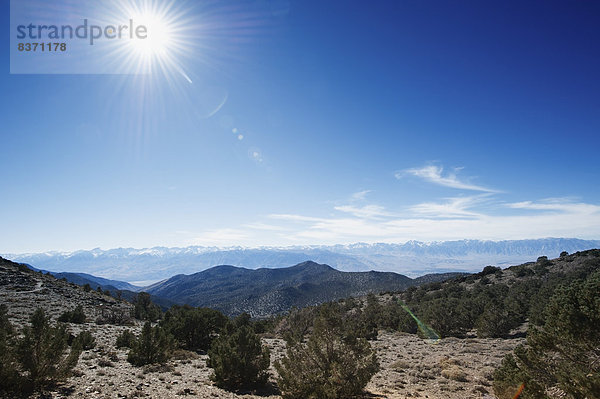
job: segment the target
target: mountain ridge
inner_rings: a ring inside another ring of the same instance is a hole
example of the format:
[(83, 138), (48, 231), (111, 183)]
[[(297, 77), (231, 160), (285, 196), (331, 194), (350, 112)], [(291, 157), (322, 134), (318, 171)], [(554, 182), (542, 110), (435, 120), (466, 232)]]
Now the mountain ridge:
[(345, 272), (337, 270), (328, 265), (307, 261), (293, 266), (272, 269), (270, 268), (250, 269), (226, 265), (218, 266), (189, 275), (181, 274), (144, 288), (147, 293), (182, 304), (215, 308), (229, 315), (235, 315), (245, 312), (254, 317), (266, 317), (286, 311), (293, 307), (303, 307), (352, 296), (360, 296), (371, 292), (398, 291), (426, 282), (439, 281), (462, 274), (456, 273), (424, 276), (415, 280), (397, 273), (373, 271), (363, 272)]
[(439, 241), (431, 242), (409, 241), (402, 243), (356, 243), (352, 244), (246, 248), (242, 247), (207, 247), (193, 246), (181, 248), (154, 247), (141, 249), (123, 248), (104, 250), (97, 248), (89, 251), (51, 252), (33, 254), (1, 255), (7, 258), (55, 272), (73, 272), (86, 273), (114, 280), (126, 281), (142, 287), (166, 279), (176, 274), (191, 274), (214, 266), (227, 264), (256, 269), (265, 267), (271, 268), (300, 263), (309, 259), (318, 263), (327, 264), (340, 271), (391, 271), (414, 277), (431, 273), (458, 271), (465, 272), (477, 272), (483, 263), (505, 267), (525, 262), (543, 255), (555, 258), (562, 251), (575, 252), (600, 246), (600, 240), (583, 240), (575, 238), (544, 238), (542, 239), (493, 241), (477, 240)]

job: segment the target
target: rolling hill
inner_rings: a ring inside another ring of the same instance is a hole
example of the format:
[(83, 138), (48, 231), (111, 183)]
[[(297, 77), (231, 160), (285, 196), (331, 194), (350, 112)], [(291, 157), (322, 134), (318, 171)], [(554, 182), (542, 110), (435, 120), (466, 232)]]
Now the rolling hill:
[(230, 266), (219, 266), (190, 275), (179, 275), (145, 288), (145, 291), (155, 296), (164, 298), (183, 304), (215, 308), (229, 315), (235, 315), (245, 311), (254, 317), (265, 317), (285, 311), (293, 307), (304, 307), (351, 296), (364, 295), (371, 292), (396, 291), (427, 282), (444, 280), (457, 274), (452, 273), (423, 276), (415, 279), (391, 272), (340, 272), (327, 265), (307, 261), (291, 267), (272, 269), (260, 269), (254, 270)]

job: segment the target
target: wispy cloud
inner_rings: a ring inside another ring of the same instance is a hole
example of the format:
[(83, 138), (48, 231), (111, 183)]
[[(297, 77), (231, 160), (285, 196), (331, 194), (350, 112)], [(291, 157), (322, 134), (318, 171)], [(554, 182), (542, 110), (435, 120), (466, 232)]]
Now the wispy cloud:
[(587, 203), (571, 198), (551, 198), (511, 202), (507, 203), (501, 199), (498, 191), (470, 183), (457, 177), (455, 173), (444, 173), (442, 166), (428, 166), (420, 168), (408, 169), (397, 173), (396, 178), (411, 175), (444, 186), (478, 192), (473, 194), (434, 199), (389, 209), (372, 201), (373, 191), (364, 190), (348, 195), (343, 202), (336, 202), (328, 209), (323, 209), (318, 216), (295, 213), (273, 213), (236, 228), (227, 228), (208, 231), (196, 236), (194, 243), (200, 245), (247, 245), (330, 244), (358, 242), (404, 242), (410, 240), (433, 241), (437, 240), (478, 239), (494, 240), (551, 237), (573, 237), (595, 239), (600, 238), (600, 204)]
[(525, 201), (507, 204), (507, 207), (514, 209), (542, 211), (547, 211), (555, 213), (569, 213), (588, 214), (592, 215), (596, 213), (600, 212), (600, 206), (596, 205), (579, 202), (575, 202), (568, 198), (552, 198), (537, 202), (531, 201)]
[(287, 219), (301, 223), (288, 238), (294, 242), (307, 242), (332, 243), (365, 241), (402, 242), (413, 239), (426, 241), (462, 239), (466, 238), (498, 240), (507, 239), (521, 239), (547, 237), (576, 237), (594, 239), (600, 238), (600, 206), (594, 204), (567, 202), (558, 203), (548, 200), (520, 202), (504, 206), (497, 202), (493, 204), (496, 208), (519, 209), (518, 213), (510, 214), (491, 214), (479, 209), (481, 204), (493, 201), (484, 197), (474, 196), (472, 197), (450, 198), (440, 202), (426, 202), (409, 207), (406, 215), (375, 218), (357, 213), (349, 217), (330, 217), (316, 218), (299, 215), (286, 215)]
[(482, 216), (482, 214), (472, 210), (476, 206), (487, 200), (488, 194), (472, 196), (447, 198), (442, 202), (425, 202), (411, 206), (409, 209), (413, 214), (427, 217), (438, 218), (462, 218), (466, 217), (470, 218), (474, 218)]
[(372, 191), (370, 190), (363, 190), (352, 194), (351, 199), (355, 201), (362, 201), (366, 199), (366, 195), (370, 193)]
[(245, 224), (237, 228), (226, 228), (208, 231), (195, 236), (191, 244), (221, 246), (242, 245), (246, 246), (304, 244), (329, 244), (359, 242), (403, 242), (414, 239), (424, 241), (465, 239), (483, 239), (494, 240), (551, 237), (573, 237), (595, 239), (600, 238), (600, 205), (565, 199), (546, 199), (504, 203), (489, 193), (470, 196), (449, 198), (419, 203), (395, 211), (391, 211), (379, 205), (367, 204), (361, 206), (349, 205), (334, 206), (325, 216), (312, 216), (300, 214), (270, 214), (252, 224)]
[(414, 176), (425, 180), (432, 183), (447, 187), (466, 190), (477, 191), (492, 193), (498, 192), (497, 190), (470, 183), (467, 181), (460, 180), (456, 173), (462, 168), (455, 168), (453, 172), (448, 172), (444, 173), (444, 168), (441, 166), (433, 165), (430, 165), (418, 168), (411, 168), (396, 172), (395, 177), (400, 180), (406, 176)]
[(392, 216), (392, 214), (386, 211), (384, 207), (377, 205), (366, 205), (362, 206), (346, 205), (336, 206), (333, 208), (338, 211), (351, 214), (356, 217), (363, 218), (372, 218)]

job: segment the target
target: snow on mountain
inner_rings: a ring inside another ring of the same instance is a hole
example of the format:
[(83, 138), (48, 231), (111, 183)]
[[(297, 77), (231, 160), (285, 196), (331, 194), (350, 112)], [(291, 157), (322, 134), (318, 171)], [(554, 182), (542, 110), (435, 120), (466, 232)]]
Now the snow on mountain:
[(494, 241), (468, 240), (433, 242), (410, 241), (403, 243), (361, 243), (327, 246), (321, 245), (247, 248), (238, 246), (224, 248), (195, 246), (178, 248), (157, 247), (137, 249), (129, 248), (80, 250), (72, 252), (51, 252), (27, 254), (4, 254), (5, 258), (30, 264), (38, 268), (58, 272), (74, 272), (87, 273), (106, 278), (125, 281), (157, 281), (182, 273), (188, 274), (198, 272), (214, 266), (226, 264), (254, 269), (263, 267), (272, 268), (286, 267), (309, 260), (328, 265), (342, 271), (392, 271), (414, 277), (428, 273), (455, 271), (479, 271), (486, 265), (508, 266), (534, 260), (539, 256), (557, 257), (562, 251), (573, 252), (600, 247), (600, 240), (584, 240), (569, 238), (543, 238), (545, 239)]

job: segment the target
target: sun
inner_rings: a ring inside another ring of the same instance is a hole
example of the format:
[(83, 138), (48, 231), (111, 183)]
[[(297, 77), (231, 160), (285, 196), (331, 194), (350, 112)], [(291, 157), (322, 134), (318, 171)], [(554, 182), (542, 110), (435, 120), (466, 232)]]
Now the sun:
[(167, 17), (155, 11), (148, 11), (144, 13), (132, 16), (132, 20), (136, 26), (144, 27), (145, 34), (138, 37), (135, 36), (130, 40), (126, 42), (135, 56), (139, 57), (142, 62), (151, 62), (153, 58), (167, 57), (173, 44), (171, 39), (174, 34), (174, 28), (170, 23)]
[(144, 74), (152, 74), (159, 72), (165, 75), (179, 74), (189, 81), (181, 65), (181, 60), (190, 53), (189, 22), (185, 17), (185, 10), (177, 6), (174, 0), (121, 0), (111, 3), (115, 5), (110, 17), (115, 20), (125, 20), (142, 33), (127, 40), (115, 42), (112, 50), (109, 55), (114, 61), (120, 63), (125, 73)]

